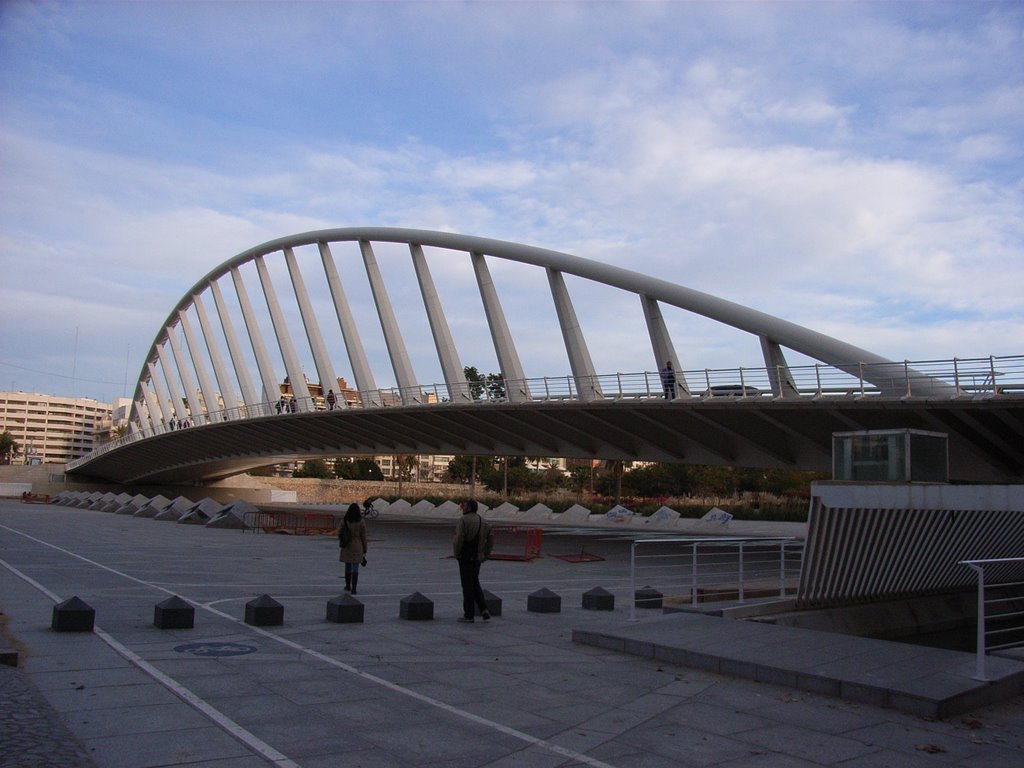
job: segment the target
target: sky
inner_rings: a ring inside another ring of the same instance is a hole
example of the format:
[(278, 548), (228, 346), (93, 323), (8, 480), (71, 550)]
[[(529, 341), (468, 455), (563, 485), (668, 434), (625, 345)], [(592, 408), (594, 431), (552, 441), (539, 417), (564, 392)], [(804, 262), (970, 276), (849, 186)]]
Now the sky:
[[(129, 395), (160, 325), (186, 291), (216, 266), (255, 245), (294, 233), (333, 227), (394, 226), (455, 232), (540, 246), (632, 269), (761, 310), (899, 361), (1024, 355), (1024, 4), (1017, 2), (47, 2), (2, 0), (0, 21), (0, 388), (110, 400)], [(637, 302), (567, 280), (598, 373), (656, 370)], [(492, 270), (529, 377), (569, 372), (546, 284), (503, 264)], [(763, 366), (755, 338), (681, 312), (665, 315), (684, 369)], [(430, 255), (455, 332), (475, 337), (461, 348), (463, 364), (496, 371), (467, 262)], [(393, 383), (360, 279), (347, 269), (379, 386)], [(407, 251), (386, 272), (398, 305), (411, 287)], [(413, 359), (421, 382), (442, 380), (419, 346)], [(424, 328), (412, 318), (402, 327), (414, 341)]]

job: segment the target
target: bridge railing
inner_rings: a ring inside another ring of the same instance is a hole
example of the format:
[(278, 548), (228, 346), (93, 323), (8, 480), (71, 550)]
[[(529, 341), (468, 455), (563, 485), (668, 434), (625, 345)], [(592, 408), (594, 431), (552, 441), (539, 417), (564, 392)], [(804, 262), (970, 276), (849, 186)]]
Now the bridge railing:
[[(662, 608), (668, 606), (697, 606), (704, 602), (733, 602), (742, 604), (754, 599), (783, 598), (790, 593), (795, 593), (803, 560), (804, 542), (791, 538), (701, 537), (636, 539), (631, 544), (630, 571), (631, 594), (630, 621), (636, 620), (636, 608)], [(652, 600), (643, 597), (641, 583), (661, 596)]]
[(976, 662), (975, 680), (986, 681), (986, 655), (992, 651), (1024, 646), (1024, 557), (960, 561), (961, 565), (971, 568), (978, 577), (977, 595)]
[[(706, 400), (752, 401), (775, 397), (797, 399), (888, 397), (934, 397), (939, 387), (945, 397), (992, 398), (1024, 395), (1024, 355), (1016, 356), (884, 363), (885, 378), (878, 375), (879, 365), (853, 364), (842, 369), (822, 364), (773, 369), (749, 368), (688, 370), (676, 372), (675, 401)], [(336, 409), (371, 409), (404, 406), (509, 402), (508, 393), (527, 394), (531, 402), (567, 402), (581, 400), (653, 400), (666, 399), (661, 377), (658, 371), (604, 374), (580, 379), (571, 375), (482, 382), (454, 388), (438, 383), (405, 388), (385, 388), (354, 393), (347, 399), (339, 398)], [(67, 465), (72, 470), (94, 457), (138, 440), (182, 429), (209, 424), (325, 410), (328, 406), (322, 398), (286, 398), (195, 415), (158, 426), (137, 430), (95, 448), (92, 453)], [(775, 396), (773, 382), (787, 382)], [(878, 380), (890, 382), (888, 386), (878, 386)]]

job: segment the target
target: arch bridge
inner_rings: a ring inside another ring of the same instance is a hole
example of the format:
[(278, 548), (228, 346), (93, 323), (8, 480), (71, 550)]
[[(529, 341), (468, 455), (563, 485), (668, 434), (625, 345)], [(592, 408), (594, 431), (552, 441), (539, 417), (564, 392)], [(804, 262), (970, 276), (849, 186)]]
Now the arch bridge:
[[(828, 471), (833, 433), (869, 429), (917, 429), (948, 433), (952, 479), (1014, 483), (1024, 479), (1024, 356), (914, 362), (894, 361), (796, 324), (681, 285), (565, 253), (498, 240), (432, 231), (372, 227), (323, 230), (279, 238), (236, 255), (203, 277), (181, 298), (158, 330), (135, 385), (129, 432), (67, 466), (69, 473), (128, 484), (201, 481), (220, 478), (268, 464), (316, 456), (399, 454), (517, 455), (660, 461)], [(597, 371), (565, 278), (584, 292), (595, 286), (633, 300), (610, 302), (608, 311), (623, 312), (631, 305), (643, 319), (637, 345), (649, 348), (649, 370), (609, 373)], [(665, 314), (679, 310), (752, 335), (760, 349), (763, 365), (751, 368), (703, 370), (682, 365)], [(551, 305), (530, 294), (530, 312), (550, 313), (559, 330), (567, 364), (565, 375), (528, 377), (521, 352), (553, 347), (554, 334), (533, 334), (529, 345), (517, 346), (497, 287), (502, 278), (511, 291), (524, 290), (510, 265), (543, 275)], [(495, 358), (499, 372), (483, 381), (466, 378), (464, 349)], [(389, 292), (387, 272), (411, 271), (419, 292)], [(484, 323), (467, 310), (466, 286), (475, 282)], [(413, 359), (437, 372), (433, 380), (415, 375)], [(376, 370), (366, 349), (375, 338), (382, 352)], [(813, 362), (791, 366), (787, 350)], [(249, 285), (258, 282), (261, 301), (253, 301)], [(340, 260), (353, 264), (343, 281)], [(388, 381), (382, 386), (375, 376), (383, 367)], [(441, 306), (447, 286), (449, 312)]]

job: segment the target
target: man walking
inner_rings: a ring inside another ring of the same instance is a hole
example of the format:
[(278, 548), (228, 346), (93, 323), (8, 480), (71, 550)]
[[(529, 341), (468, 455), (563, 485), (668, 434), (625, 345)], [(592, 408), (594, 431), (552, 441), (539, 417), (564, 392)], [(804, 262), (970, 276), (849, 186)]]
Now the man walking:
[(491, 619), (479, 580), (480, 566), (489, 554), (493, 546), (493, 533), (490, 527), (477, 512), (479, 506), (475, 500), (465, 500), (461, 505), (462, 515), (457, 524), (453, 544), (454, 557), (458, 560), (463, 599), (463, 615), (458, 621), (468, 623), (474, 622), (474, 607), (479, 608), (482, 617), (485, 622)]

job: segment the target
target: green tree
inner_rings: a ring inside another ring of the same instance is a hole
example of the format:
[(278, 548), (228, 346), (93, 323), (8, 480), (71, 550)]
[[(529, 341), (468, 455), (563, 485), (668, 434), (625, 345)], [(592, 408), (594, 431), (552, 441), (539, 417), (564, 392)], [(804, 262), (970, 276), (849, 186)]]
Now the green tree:
[(465, 366), (464, 371), (471, 398), (475, 400), (489, 399), (500, 400), (505, 398), (505, 390), (504, 379), (500, 374), (490, 373), (485, 375), (480, 373), (475, 366)]
[(593, 474), (592, 468), (588, 466), (576, 464), (568, 467), (570, 487), (578, 493), (582, 493), (585, 489), (589, 488)]
[(0, 434), (0, 464), (11, 464), (18, 455), (20, 451), (20, 447), (7, 430)]
[(293, 473), (293, 477), (315, 478), (326, 479), (332, 477), (333, 473), (329, 470), (324, 460), (317, 458), (312, 459), (308, 459), (297, 469)]
[(377, 481), (383, 479), (383, 474), (376, 462), (369, 458), (338, 457), (334, 463), (334, 476), (341, 479), (360, 480), (372, 480)]
[(462, 455), (454, 457), (449, 463), (446, 474), (448, 481), (456, 483), (469, 483), (472, 479), (474, 464), (476, 472), (476, 479), (481, 480), (495, 470), (495, 457), (489, 456), (479, 456), (475, 457)]
[(667, 465), (663, 464), (653, 464), (632, 468), (623, 474), (623, 488), (627, 494), (633, 496), (648, 497), (669, 496), (674, 494), (676, 490), (676, 482)]

